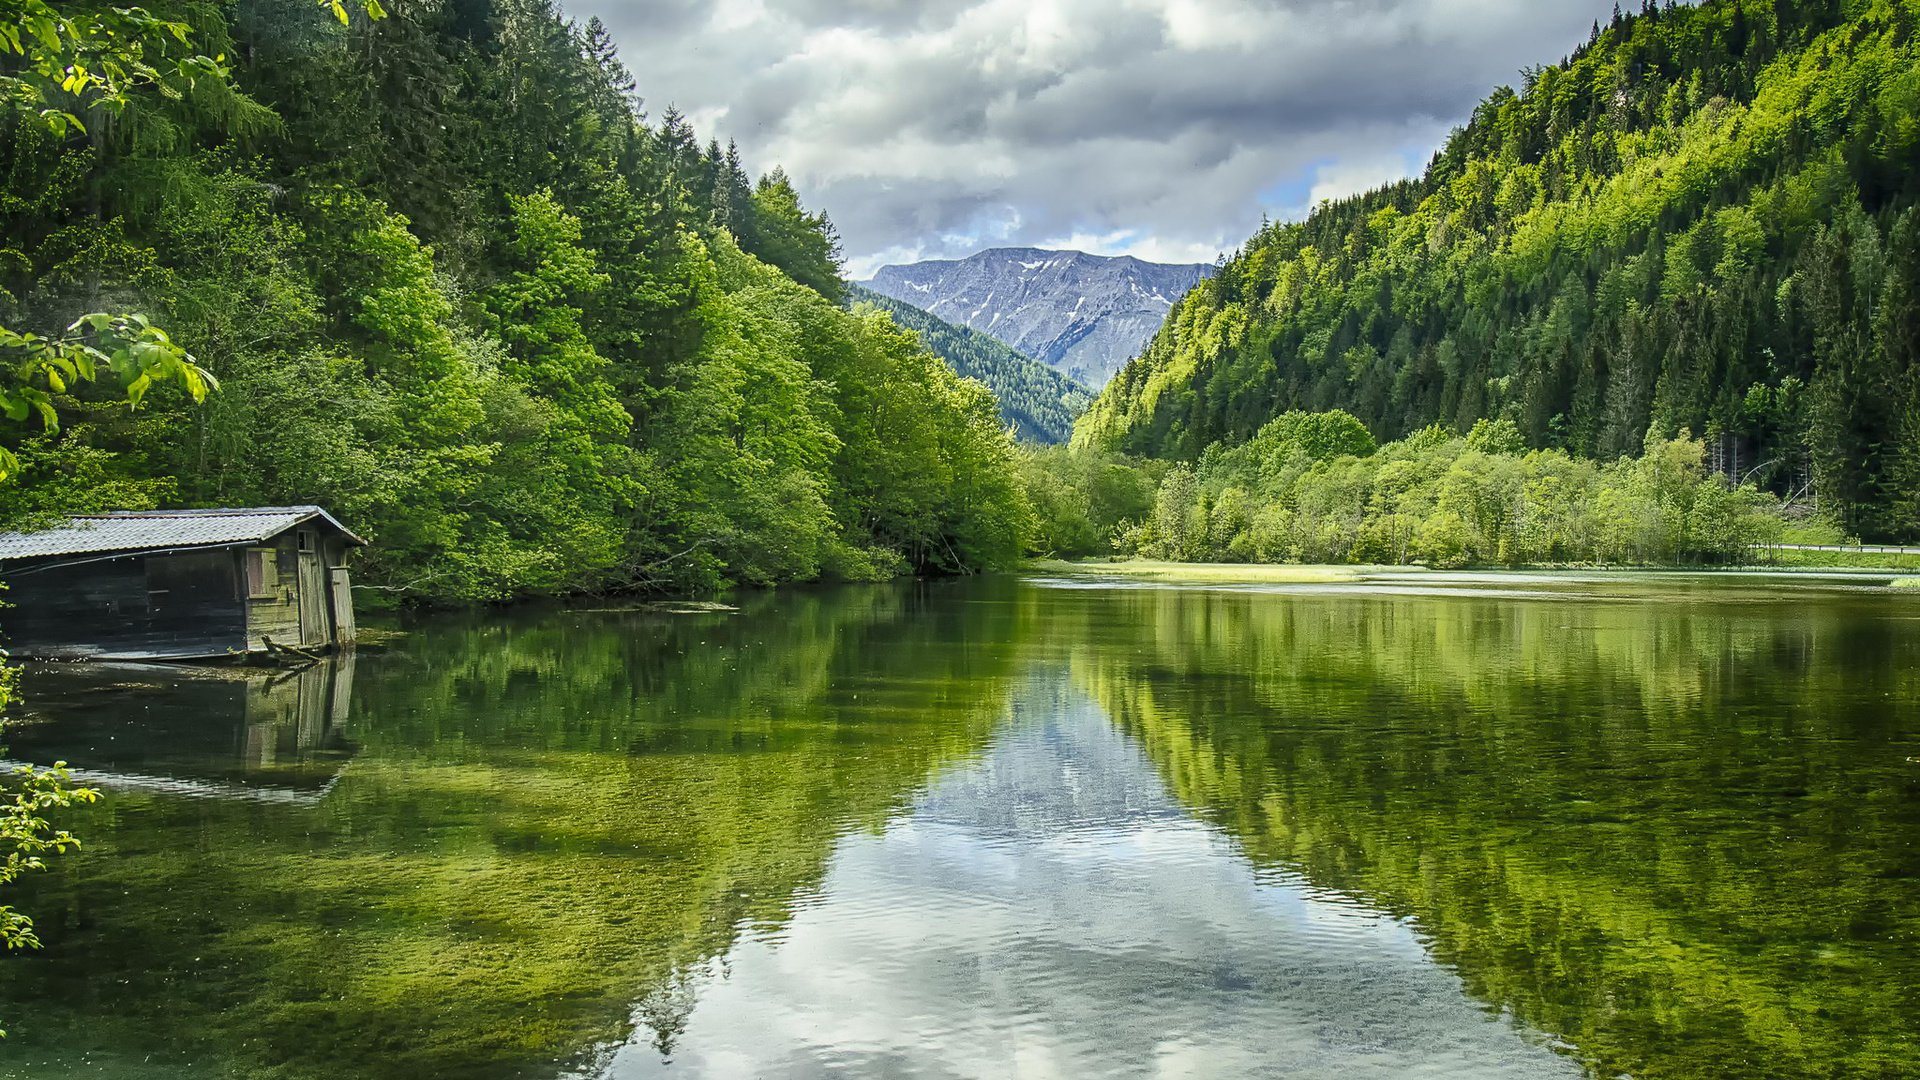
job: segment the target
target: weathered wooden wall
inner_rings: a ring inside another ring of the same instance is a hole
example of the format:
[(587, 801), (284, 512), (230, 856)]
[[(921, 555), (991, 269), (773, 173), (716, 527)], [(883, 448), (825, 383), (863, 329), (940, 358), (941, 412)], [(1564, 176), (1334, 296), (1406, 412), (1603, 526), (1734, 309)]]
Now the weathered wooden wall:
[(246, 551), (261, 550), (271, 555), (270, 564), (274, 567), (263, 589), (250, 594), (246, 602), (248, 647), (255, 650), (264, 649), (268, 636), (279, 645), (297, 645), (302, 643), (299, 601), (299, 576), (297, 570), (297, 556), (292, 535), (288, 533), (256, 548), (242, 549)]
[[(350, 588), (344, 567), (349, 546), (337, 536), (324, 536), (309, 524), (254, 546), (166, 555), (131, 553), (123, 556), (50, 559), (1, 567), (0, 576), (12, 586), (0, 611), (0, 645), (24, 656), (57, 657), (184, 658), (263, 650), (269, 637), (278, 645), (314, 647), (352, 643), (355, 637)], [(255, 556), (262, 558), (257, 582), (248, 570)], [(308, 550), (300, 550), (301, 533), (307, 536)]]
[(6, 574), (8, 607), (0, 610), (0, 635), (7, 649), (20, 656), (77, 657), (105, 655), (134, 658), (171, 658), (218, 655), (247, 647), (244, 611), (240, 599), (240, 565), (233, 551), (215, 551), (153, 556), (137, 555), (62, 565), (13, 567)]

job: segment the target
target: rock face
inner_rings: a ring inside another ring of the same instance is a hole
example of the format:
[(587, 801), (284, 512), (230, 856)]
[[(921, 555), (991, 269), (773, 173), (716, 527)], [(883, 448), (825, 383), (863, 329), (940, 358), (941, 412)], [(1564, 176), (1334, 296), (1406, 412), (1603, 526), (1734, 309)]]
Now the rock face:
[(1160, 327), (1172, 305), (1214, 269), (1208, 264), (1172, 265), (1149, 263), (1128, 256), (1104, 257), (1077, 252), (1016, 248), (988, 250), (959, 261), (934, 261), (882, 268), (866, 287), (929, 312), (942, 319), (989, 335), (1097, 390), (1134, 356)]

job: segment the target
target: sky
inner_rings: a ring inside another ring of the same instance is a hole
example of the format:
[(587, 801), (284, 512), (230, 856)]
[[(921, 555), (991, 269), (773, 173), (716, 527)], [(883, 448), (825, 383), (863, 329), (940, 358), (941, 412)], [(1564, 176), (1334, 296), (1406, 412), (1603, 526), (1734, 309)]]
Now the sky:
[(1001, 245), (1067, 248), (1170, 262), (1207, 262), (1245, 241), (1266, 217), (1297, 220), (1321, 199), (1351, 194), (1421, 170), (1444, 139), (1494, 87), (1515, 83), (1523, 66), (1560, 61), (1613, 11), (1613, 0), (562, 0), (574, 18), (601, 17), (615, 37), (654, 119), (670, 103), (690, 117), (703, 138), (736, 139), (751, 171), (784, 167), (810, 208), (825, 210), (839, 228), (850, 278), (864, 279), (882, 264), (954, 257)]

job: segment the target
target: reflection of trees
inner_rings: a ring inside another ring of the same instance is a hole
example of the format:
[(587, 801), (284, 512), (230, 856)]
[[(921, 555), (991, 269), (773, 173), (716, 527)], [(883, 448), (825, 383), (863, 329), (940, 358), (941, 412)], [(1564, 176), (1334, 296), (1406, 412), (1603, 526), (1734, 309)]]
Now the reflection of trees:
[[(732, 617), (552, 612), (435, 620), (385, 653), (363, 653), (345, 733), (357, 752), (315, 807), (116, 794), (81, 823), (89, 848), (29, 896), (49, 951), (9, 960), (0, 1011), (17, 1018), (9, 1055), (111, 1068), (117, 1053), (219, 1075), (485, 1076), (547, 1071), (640, 1023), (664, 1046), (684, 1019), (699, 972), (750, 924), (781, 924), (849, 828), (878, 828), (940, 769), (982, 748), (1021, 660), (1060, 660), (1146, 750), (1181, 799), (1231, 832), (1256, 861), (1299, 869), (1317, 885), (1411, 917), (1477, 998), (1574, 1042), (1599, 1074), (1645, 1077), (1878, 1076), (1919, 1072), (1920, 958), (1914, 955), (1920, 775), (1906, 760), (1920, 712), (1920, 638), (1868, 608), (1828, 599), (1784, 613), (1733, 594), (1685, 605), (1276, 596), (1161, 590), (996, 593), (979, 582), (938, 598), (891, 586), (758, 598)], [(249, 717), (271, 704), (228, 696)]]
[(1141, 590), (1087, 608), (1085, 626), (1048, 624), (1048, 636), (1101, 643), (1075, 648), (1075, 676), (1145, 748), (1182, 799), (1224, 825), (1256, 860), (1299, 868), (1315, 883), (1416, 918), (1437, 957), (1454, 966), (1475, 996), (1574, 1042), (1598, 1074), (1644, 1077), (1883, 1076), (1920, 1072), (1919, 898), (1913, 889), (1920, 784), (1897, 739), (1920, 719), (1920, 639), (1868, 611), (1829, 601), (1788, 614), (1730, 604), (1563, 604), (1501, 600), (1306, 600)]
[(980, 749), (1001, 709), (1016, 630), (1005, 606), (931, 606), (913, 589), (884, 587), (762, 598), (734, 617), (559, 612), (431, 623), (387, 653), (362, 655), (350, 731), (359, 749), (326, 799), (311, 810), (123, 795), (84, 825), (97, 844), (36, 898), (50, 949), (13, 968), (17, 1047), (41, 1059), (67, 1053), (219, 1063), (248, 1075), (485, 1076), (551, 1070), (599, 1041), (625, 1037), (635, 1000), (669, 1002), (677, 978), (729, 947), (742, 924), (784, 921), (796, 894), (817, 882), (836, 838), (850, 828), (877, 828), (941, 767)]

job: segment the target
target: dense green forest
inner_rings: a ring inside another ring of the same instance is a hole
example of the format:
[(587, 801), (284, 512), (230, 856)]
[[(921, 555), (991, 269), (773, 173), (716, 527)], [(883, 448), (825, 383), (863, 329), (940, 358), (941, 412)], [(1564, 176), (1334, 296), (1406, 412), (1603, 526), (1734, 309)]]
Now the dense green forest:
[(387, 596), (425, 601), (971, 571), (1032, 551), (1275, 560), (1486, 562), (1727, 560), (1780, 530), (1772, 499), (1874, 540), (1920, 531), (1920, 220), (1915, 214), (1920, 0), (1650, 6), (1596, 30), (1574, 57), (1488, 99), (1420, 177), (1268, 227), (1179, 305), (1161, 333), (1077, 424), (1074, 450), (1015, 451), (1005, 431), (1057, 439), (1079, 404), (1075, 389), (984, 339), (845, 285), (833, 229), (777, 170), (753, 182), (734, 147), (705, 144), (671, 107), (650, 118), (602, 26), (570, 24), (545, 0), (420, 0), (351, 10), (303, 0), (248, 0), (86, 17), (143, 46), (123, 68), (85, 32), (69, 42), (101, 75), (70, 84), (32, 41), (4, 42), (10, 110), (0, 118), (0, 344), (12, 377), (0, 390), (0, 515), (17, 522), (106, 507), (321, 502), (375, 541), (358, 577)]
[[(1353, 415), (1337, 412), (1283, 414), (1244, 445), (1212, 448), (1199, 462), (1143, 465), (1088, 451), (1062, 454), (1039, 470), (1053, 476), (1090, 458), (1105, 495), (1086, 498), (1083, 483), (1028, 479), (1042, 523), (1037, 532), (1061, 554), (1123, 553), (1176, 561), (1377, 564), (1415, 563), (1437, 567), (1564, 564), (1659, 565), (1748, 562), (1752, 546), (1781, 541), (1786, 527), (1776, 499), (1748, 485), (1734, 487), (1708, 469), (1705, 444), (1695, 439), (1652, 440), (1641, 455), (1603, 464), (1556, 449), (1530, 450), (1512, 420), (1480, 421), (1463, 437), (1436, 425), (1382, 447)], [(1837, 541), (1843, 538), (1802, 523), (1795, 539)]]
[(1510, 422), (1527, 447), (1605, 461), (1698, 439), (1705, 469), (1822, 513), (1869, 540), (1920, 535), (1920, 49), (1916, 0), (1715, 0), (1697, 7), (1647, 6), (1601, 27), (1563, 64), (1526, 71), (1522, 87), (1495, 92), (1437, 154), (1424, 176), (1317, 209), (1304, 222), (1268, 225), (1177, 307), (1156, 339), (1106, 390), (1077, 428), (1076, 445), (1197, 461), (1210, 446), (1243, 444), (1283, 412), (1347, 410), (1381, 441), (1412, 437), (1435, 422), (1464, 433), (1482, 419)]
[[(778, 171), (751, 182), (734, 147), (705, 144), (672, 108), (649, 118), (603, 27), (566, 22), (547, 0), (410, 0), (352, 8), (295, 0), (160, 4), (132, 15), (24, 0), (27, 37), (0, 40), (9, 110), (0, 117), (0, 348), (13, 374), (0, 441), (13, 454), (0, 511), (15, 521), (82, 509), (320, 502), (374, 541), (358, 580), (400, 598), (469, 600), (626, 587), (689, 587), (980, 569), (1019, 555), (1027, 514), (995, 403), (878, 313), (844, 311), (835, 232)], [(70, 61), (103, 73), (97, 82), (72, 82)], [(91, 311), (118, 315), (62, 332)]]
[(959, 375), (985, 383), (1000, 403), (1001, 417), (1022, 441), (1052, 444), (1068, 442), (1075, 421), (1091, 401), (1094, 394), (1081, 384), (990, 336), (947, 322), (924, 310), (851, 283), (847, 287), (848, 299), (858, 304), (870, 305), (887, 313), (899, 326), (915, 331), (933, 352), (947, 361)]

